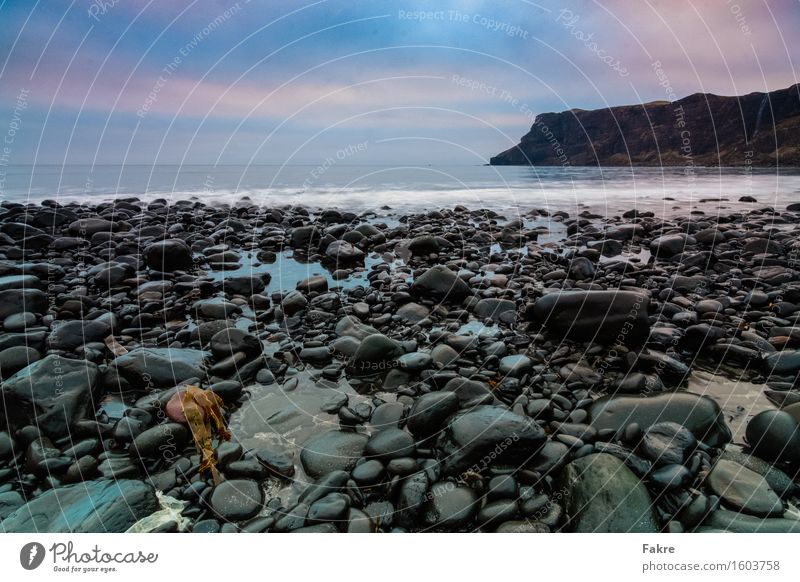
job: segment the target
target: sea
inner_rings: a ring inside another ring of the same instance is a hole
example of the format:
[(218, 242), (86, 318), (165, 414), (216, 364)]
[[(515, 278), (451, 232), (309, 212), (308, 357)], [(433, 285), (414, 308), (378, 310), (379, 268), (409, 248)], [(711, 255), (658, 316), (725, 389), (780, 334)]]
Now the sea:
[(346, 165), (333, 159), (319, 165), (35, 165), (0, 167), (0, 201), (37, 202), (44, 200), (89, 203), (134, 196), (142, 200), (199, 200), (210, 204), (235, 205), (245, 201), (265, 206), (303, 205), (310, 209), (335, 208), (361, 212), (387, 210), (409, 212), (462, 205), (472, 209), (485, 208), (505, 213), (526, 213), (534, 209), (575, 213), (587, 211), (609, 217), (634, 208), (664, 216), (700, 211), (710, 214), (769, 207), (782, 211), (788, 203), (800, 202), (800, 169), (779, 168), (632, 167), (527, 167), (472, 165), (433, 166), (423, 165), (380, 166)]

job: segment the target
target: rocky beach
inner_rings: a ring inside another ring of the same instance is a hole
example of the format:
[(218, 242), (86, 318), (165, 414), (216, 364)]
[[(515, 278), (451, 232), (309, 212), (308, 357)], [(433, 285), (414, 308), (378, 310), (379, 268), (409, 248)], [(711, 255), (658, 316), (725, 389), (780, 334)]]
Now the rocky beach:
[[(461, 206), (419, 212), (259, 206), (245, 198), (234, 205), (120, 198), (108, 203), (3, 202), (0, 208), (0, 370), (4, 414), (0, 443), (0, 528), (7, 532), (761, 532), (800, 532), (798, 477), (800, 466), (800, 202), (775, 209), (746, 196), (731, 210), (712, 205), (666, 215), (632, 208), (614, 215), (526, 208), (514, 216)], [(187, 419), (175, 405), (190, 385), (218, 396), (230, 440), (213, 442), (220, 483), (204, 470)]]

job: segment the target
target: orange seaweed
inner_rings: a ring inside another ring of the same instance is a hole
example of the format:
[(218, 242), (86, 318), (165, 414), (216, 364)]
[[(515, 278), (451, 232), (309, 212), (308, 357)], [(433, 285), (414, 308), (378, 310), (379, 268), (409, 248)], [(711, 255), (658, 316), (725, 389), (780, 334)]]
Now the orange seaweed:
[(215, 431), (219, 441), (227, 441), (231, 436), (224, 423), (222, 416), (222, 410), (223, 402), (219, 396), (210, 390), (204, 390), (195, 386), (188, 386), (183, 392), (181, 399), (182, 409), (193, 436), (197, 450), (201, 456), (200, 472), (210, 471), (215, 485), (219, 485), (221, 478), (216, 466), (217, 460), (213, 443), (213, 435)]

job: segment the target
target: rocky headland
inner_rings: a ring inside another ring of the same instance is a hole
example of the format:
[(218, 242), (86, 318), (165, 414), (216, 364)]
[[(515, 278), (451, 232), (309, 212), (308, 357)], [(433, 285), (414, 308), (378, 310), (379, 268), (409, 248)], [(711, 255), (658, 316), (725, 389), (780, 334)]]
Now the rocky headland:
[(734, 97), (697, 93), (684, 98), (593, 110), (574, 109), (557, 113), (544, 113), (537, 116), (529, 132), (523, 136), (519, 144), (491, 158), (491, 165), (652, 166), (684, 166), (690, 169), (695, 166), (724, 166), (755, 167), (800, 166), (800, 84), (785, 89), (766, 93), (755, 93)]
[[(797, 490), (800, 462), (800, 281), (797, 261), (800, 203), (777, 209), (752, 203), (748, 211), (661, 217), (633, 210), (609, 217), (532, 209), (514, 218), (464, 206), (411, 214), (259, 207), (245, 200), (233, 207), (129, 198), (100, 204), (1, 204), (0, 213), (0, 372), (4, 411), (0, 436), (0, 527), (7, 532), (126, 531), (133, 526), (149, 531), (338, 532), (462, 531), (535, 532), (800, 531)], [(204, 471), (185, 419), (171, 408), (176, 392), (191, 384), (219, 395), (232, 439), (216, 445), (219, 485)], [(174, 513), (147, 528), (139, 521), (169, 506)]]

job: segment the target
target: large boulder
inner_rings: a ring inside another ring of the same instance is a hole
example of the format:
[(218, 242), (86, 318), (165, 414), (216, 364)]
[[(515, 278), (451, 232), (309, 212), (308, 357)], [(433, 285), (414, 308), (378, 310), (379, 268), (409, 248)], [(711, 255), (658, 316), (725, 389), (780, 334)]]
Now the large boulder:
[(347, 471), (352, 470), (363, 453), (368, 440), (367, 436), (357, 433), (332, 430), (315, 436), (304, 444), (299, 458), (305, 471), (312, 478), (317, 479), (329, 473), (339, 470)]
[(260, 355), (263, 350), (261, 340), (256, 336), (238, 328), (231, 327), (218, 332), (211, 338), (210, 347), (213, 354), (216, 359), (221, 360), (229, 357), (239, 352), (243, 352), (249, 357), (254, 357)]
[(653, 240), (650, 244), (650, 250), (654, 255), (665, 258), (669, 258), (674, 256), (683, 252), (686, 246), (696, 244), (696, 240), (694, 238), (682, 233), (670, 234), (664, 235)]
[(2, 387), (7, 422), (13, 426), (21, 426), (27, 424), (35, 424), (47, 435), (56, 438), (68, 435), (73, 422), (82, 418), (90, 410), (98, 372), (97, 367), (94, 363), (83, 360), (69, 360), (56, 355), (50, 355), (24, 368), (3, 382)]
[(58, 324), (48, 338), (49, 347), (63, 350), (70, 351), (87, 343), (96, 342), (102, 342), (111, 332), (111, 328), (106, 322), (93, 320), (74, 320)]
[(454, 272), (443, 265), (436, 265), (427, 270), (414, 280), (411, 289), (412, 293), (419, 297), (441, 301), (458, 303), (471, 294), (470, 286)]
[(271, 275), (267, 272), (262, 274), (244, 275), (238, 276), (226, 277), (217, 285), (223, 292), (234, 295), (252, 296), (251, 295), (264, 292), (271, 279)]
[(149, 244), (144, 250), (144, 257), (145, 263), (150, 269), (167, 272), (178, 270), (186, 271), (191, 269), (194, 265), (191, 249), (185, 242), (179, 239), (169, 239), (167, 240), (159, 241)]
[(325, 253), (328, 258), (334, 260), (338, 263), (351, 263), (363, 260), (365, 253), (360, 249), (347, 241), (341, 240), (337, 240), (330, 243), (326, 248)]
[(48, 299), (46, 293), (38, 289), (26, 288), (14, 288), (0, 291), (0, 319), (4, 319), (10, 315), (26, 312), (41, 314), (47, 310), (48, 304)]
[(729, 506), (746, 514), (762, 517), (781, 517), (784, 511), (782, 502), (779, 497), (770, 487), (765, 478), (753, 471), (733, 461), (725, 459), (719, 459), (716, 463), (708, 476), (706, 481), (712, 491), (720, 497)]
[(565, 467), (561, 474), (561, 491), (565, 492), (564, 506), (568, 520), (567, 530), (579, 533), (656, 533), (658, 529), (652, 500), (645, 486), (621, 460), (609, 454), (602, 453), (588, 455), (575, 460)]
[(592, 426), (597, 429), (623, 430), (628, 424), (635, 423), (645, 430), (657, 423), (673, 422), (685, 427), (707, 445), (717, 447), (730, 442), (731, 434), (719, 405), (709, 397), (687, 392), (676, 392), (647, 397), (622, 395), (604, 396), (590, 405), (589, 412)]
[(68, 228), (70, 234), (86, 238), (90, 238), (95, 234), (101, 232), (111, 232), (119, 230), (119, 224), (101, 218), (95, 217), (93, 218), (85, 218), (76, 220), (71, 223)]
[(363, 339), (349, 364), (352, 371), (367, 374), (374, 372), (387, 371), (390, 367), (385, 363), (403, 354), (402, 346), (394, 340), (382, 334), (372, 334)]
[(782, 410), (767, 410), (759, 413), (750, 420), (746, 429), (746, 440), (752, 448), (755, 455), (767, 461), (774, 462), (788, 463), (794, 466), (800, 466), (800, 425), (792, 415)]
[(516, 414), (501, 406), (479, 406), (454, 418), (440, 437), (437, 444), (437, 450), (444, 475), (456, 475), (469, 470), (479, 472), (488, 468), (495, 460), (520, 465), (532, 459), (544, 445), (546, 437), (543, 429), (531, 419)]
[(590, 291), (562, 291), (547, 293), (526, 309), (526, 318), (545, 327), (552, 334), (564, 339), (635, 345), (643, 343), (649, 335), (650, 327), (648, 316), (649, 296), (645, 292), (604, 290)]
[(122, 533), (139, 520), (151, 514), (160, 507), (153, 486), (143, 481), (121, 479), (117, 480), (86, 481), (79, 484), (48, 490), (19, 508), (0, 523), (0, 530), (11, 533)]
[(205, 374), (203, 367), (203, 361), (207, 354), (198, 350), (179, 348), (138, 348), (114, 359), (111, 365), (116, 368), (117, 372), (135, 387), (139, 388), (158, 387), (172, 387), (184, 381), (194, 378), (202, 378)]

